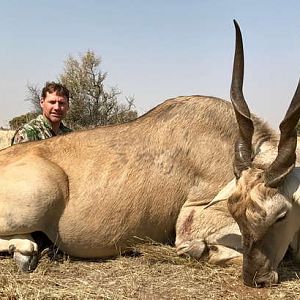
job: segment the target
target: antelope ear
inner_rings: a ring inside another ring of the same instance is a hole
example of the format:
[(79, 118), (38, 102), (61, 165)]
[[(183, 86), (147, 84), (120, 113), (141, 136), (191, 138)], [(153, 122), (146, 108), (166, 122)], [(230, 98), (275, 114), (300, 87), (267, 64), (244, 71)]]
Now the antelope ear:
[[(282, 184), (286, 177), (293, 169), (295, 165), (296, 164), (292, 164), (291, 166), (285, 169), (278, 172), (278, 174), (274, 174), (274, 175), (269, 173), (267, 174), (265, 174), (265, 186), (274, 188), (278, 187)], [(271, 176), (273, 175), (273, 179)]]
[(234, 179), (227, 183), (225, 187), (222, 188), (219, 192), (204, 208), (205, 209), (219, 202), (228, 200), (228, 199), (232, 194), (234, 191), (236, 187), (236, 179)]
[(235, 146), (234, 171), (236, 178), (240, 178), (242, 171), (251, 167), (252, 161), (252, 138), (254, 130), (253, 122), (252, 122), (249, 109), (247, 104), (244, 98), (243, 91), (244, 63), (243, 43), (240, 29), (238, 24), (234, 19), (234, 23), (236, 32), (236, 42), (232, 76), (231, 89), (230, 96), (231, 94), (231, 99), (235, 113), (237, 122), (239, 129), (239, 136)]

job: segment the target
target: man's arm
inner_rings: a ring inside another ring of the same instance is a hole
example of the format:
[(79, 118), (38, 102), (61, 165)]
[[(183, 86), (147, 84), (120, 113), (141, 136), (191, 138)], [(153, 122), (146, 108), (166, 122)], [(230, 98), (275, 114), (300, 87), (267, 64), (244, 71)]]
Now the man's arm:
[(23, 127), (16, 131), (11, 141), (11, 145), (17, 144), (30, 141), (38, 140), (39, 138), (37, 132), (33, 129), (31, 129), (27, 130)]

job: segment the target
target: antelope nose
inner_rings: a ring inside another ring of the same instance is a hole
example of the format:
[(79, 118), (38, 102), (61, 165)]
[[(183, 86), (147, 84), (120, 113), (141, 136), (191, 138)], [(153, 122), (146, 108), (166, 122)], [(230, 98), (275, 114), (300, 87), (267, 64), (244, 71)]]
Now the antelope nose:
[(261, 276), (257, 277), (259, 276), (254, 277), (251, 281), (244, 281), (245, 284), (252, 287), (258, 287), (256, 288), (263, 287), (269, 287), (278, 283), (278, 273), (275, 271), (271, 271), (271, 272), (265, 275)]

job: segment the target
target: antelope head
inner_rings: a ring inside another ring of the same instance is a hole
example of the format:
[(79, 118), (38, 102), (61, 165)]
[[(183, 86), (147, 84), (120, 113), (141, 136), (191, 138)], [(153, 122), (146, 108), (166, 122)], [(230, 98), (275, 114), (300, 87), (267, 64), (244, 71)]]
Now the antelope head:
[(244, 70), (244, 59), (242, 37), (238, 23), (234, 21), (236, 33), (236, 44), (231, 89), (231, 99), (234, 109), (239, 130), (239, 137), (235, 143), (234, 172), (237, 180), (235, 189), (228, 202), (228, 208), (231, 214), (238, 224), (243, 238), (243, 278), (246, 285), (253, 286), (266, 286), (278, 283), (277, 268), (295, 234), (300, 229), (300, 207), (292, 198), (292, 192), (288, 193), (287, 188), (292, 181), (299, 185), (293, 172), (295, 166), (297, 139), (296, 128), (300, 115), (300, 82), (294, 96), (283, 120), (280, 125), (280, 137), (277, 155), (273, 162), (260, 164), (254, 163), (252, 151), (252, 140), (254, 129), (249, 110), (242, 91)]

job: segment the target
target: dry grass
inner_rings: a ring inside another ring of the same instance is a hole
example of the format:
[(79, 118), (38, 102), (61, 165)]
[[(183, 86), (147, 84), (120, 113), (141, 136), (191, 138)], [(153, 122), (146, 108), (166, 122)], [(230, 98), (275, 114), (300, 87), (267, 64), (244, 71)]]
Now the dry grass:
[(0, 261), (0, 299), (135, 299), (300, 299), (300, 281), (298, 275), (300, 268), (292, 264), (288, 259), (279, 269), (282, 281), (279, 285), (271, 288), (255, 289), (244, 286), (240, 277), (240, 269), (235, 267), (222, 268), (208, 265), (207, 263), (178, 257), (172, 247), (161, 245), (146, 245), (138, 247), (141, 256), (123, 256), (113, 260), (82, 261), (65, 257), (52, 261), (47, 255), (42, 258), (36, 271), (30, 274), (25, 274), (18, 272), (11, 258), (5, 257)]
[(13, 137), (14, 131), (10, 130), (0, 130), (0, 149), (6, 148), (6, 147), (10, 146), (12, 135)]

